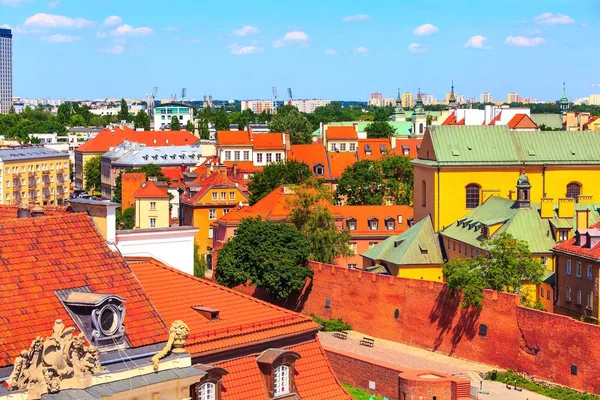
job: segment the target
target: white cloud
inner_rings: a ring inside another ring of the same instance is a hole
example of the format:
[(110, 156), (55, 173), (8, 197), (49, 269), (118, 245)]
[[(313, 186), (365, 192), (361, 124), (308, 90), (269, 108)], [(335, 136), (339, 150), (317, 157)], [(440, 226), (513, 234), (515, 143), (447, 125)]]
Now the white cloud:
[(0, 5), (6, 5), (10, 6), (15, 7), (28, 0), (0, 0)]
[(306, 45), (309, 39), (308, 35), (301, 31), (293, 31), (287, 33), (281, 38), (273, 42), (273, 47), (277, 48), (286, 46), (287, 44), (291, 44)]
[(428, 23), (423, 25), (419, 26), (413, 30), (413, 34), (417, 36), (426, 36), (431, 35), (437, 32), (438, 32), (439, 29), (434, 25)]
[(234, 35), (242, 37), (252, 35), (259, 34), (260, 30), (258, 27), (246, 25), (239, 29), (233, 31)]
[(47, 28), (82, 28), (91, 25), (93, 22), (80, 18), (72, 18), (59, 15), (55, 15), (43, 13), (38, 13), (26, 19), (24, 26), (28, 27)]
[(337, 53), (337, 51), (333, 49), (328, 48), (328, 49), (325, 50), (325, 54), (328, 55), (336, 55)]
[(231, 49), (231, 53), (235, 55), (248, 55), (253, 54), (264, 51), (264, 49), (263, 48), (256, 45), (252, 45), (244, 46), (237, 43), (234, 43), (228, 47)]
[(76, 41), (81, 40), (81, 38), (76, 36), (72, 36), (63, 34), (55, 34), (49, 36), (41, 37), (41, 40), (50, 43), (71, 43)]
[(369, 51), (369, 49), (365, 47), (359, 47), (354, 50), (354, 54), (359, 55), (367, 55), (367, 54)]
[(520, 47), (531, 47), (546, 43), (545, 39), (540, 37), (530, 38), (519, 36), (508, 36), (505, 42), (508, 45)]
[(115, 44), (107, 48), (101, 49), (100, 51), (104, 52), (109, 54), (120, 55), (124, 54), (125, 50), (124, 46), (123, 46), (119, 44)]
[(104, 20), (104, 24), (108, 26), (113, 26), (120, 25), (122, 22), (122, 18), (119, 16), (109, 16)]
[(547, 12), (534, 17), (533, 19), (535, 23), (549, 25), (570, 24), (575, 22), (575, 20), (568, 16), (560, 13), (554, 14), (550, 12)]
[(472, 36), (465, 44), (463, 47), (467, 48), (482, 49), (490, 49), (491, 47), (486, 45), (487, 38), (485, 36), (477, 35), (476, 36)]
[(54, 0), (49, 2), (48, 7), (53, 9), (59, 6), (60, 2), (59, 0)]
[(353, 22), (369, 20), (373, 19), (371, 17), (371, 16), (364, 14), (358, 14), (360, 15), (348, 16), (347, 16), (343, 18), (342, 19), (343, 22)]
[(425, 53), (429, 50), (430, 46), (425, 45), (416, 43), (412, 43), (408, 45), (408, 50), (410, 53), (417, 54), (421, 54)]
[(12, 29), (12, 27), (10, 25), (6, 24), (2, 24), (1, 26), (0, 24), (0, 28), (5, 29)]
[(155, 31), (151, 28), (147, 27), (142, 27), (134, 28), (131, 26), (126, 24), (118, 27), (111, 31), (111, 34), (115, 36), (146, 36), (150, 35)]

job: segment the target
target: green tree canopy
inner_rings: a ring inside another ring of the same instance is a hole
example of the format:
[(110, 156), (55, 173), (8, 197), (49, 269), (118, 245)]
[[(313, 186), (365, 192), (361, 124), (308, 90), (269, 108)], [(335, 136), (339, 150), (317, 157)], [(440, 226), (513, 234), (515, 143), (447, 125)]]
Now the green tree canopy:
[(219, 131), (229, 130), (230, 121), (226, 111), (222, 108), (220, 108), (217, 112), (214, 119), (215, 127), (216, 130)]
[(290, 140), (292, 144), (309, 144), (312, 140), (312, 126), (308, 119), (294, 107), (288, 106), (290, 109), (284, 107), (273, 116), (269, 125), (269, 130), (272, 132), (286, 132), (290, 134)]
[(194, 124), (192, 121), (193, 120), (188, 120), (186, 124), (186, 130), (189, 132), (193, 134), (195, 133), (195, 129)]
[(171, 131), (180, 131), (181, 129), (181, 124), (177, 116), (173, 116), (171, 120)]
[(394, 136), (396, 130), (389, 123), (385, 121), (375, 121), (364, 127), (368, 138), (388, 138)]
[(145, 131), (149, 131), (150, 129), (150, 118), (148, 114), (143, 110), (140, 110), (136, 116), (134, 121), (134, 125), (135, 129), (141, 129)]
[(79, 114), (76, 114), (72, 115), (69, 122), (71, 127), (84, 126), (86, 125), (86, 122), (84, 118)]
[(497, 237), (485, 242), (483, 253), (472, 259), (456, 258), (444, 264), (443, 273), (451, 293), (463, 292), (462, 305), (465, 309), (471, 306), (482, 308), (483, 290), (488, 289), (513, 293), (520, 293), (523, 281), (540, 285), (545, 271), (540, 261), (532, 258), (527, 243), (519, 240), (506, 233), (502, 233)]
[(381, 169), (385, 184), (386, 195), (394, 198), (397, 205), (412, 205), (413, 196), (414, 174), (414, 170), (409, 158), (404, 156), (390, 156), (381, 160)]
[(71, 104), (67, 102), (60, 105), (59, 106), (57, 110), (57, 117), (59, 122), (63, 124), (67, 124), (69, 121), (72, 114), (72, 108)]
[(251, 206), (278, 187), (284, 184), (288, 184), (297, 185), (312, 177), (312, 173), (306, 164), (294, 160), (290, 160), (286, 162), (272, 163), (264, 167), (263, 171), (255, 172), (248, 184), (248, 188), (250, 192), (249, 202)]
[(198, 121), (198, 128), (200, 136), (201, 139), (205, 139), (206, 140), (210, 139), (210, 132), (208, 122), (208, 120), (204, 118), (200, 118)]
[(97, 155), (86, 162), (84, 166), (85, 182), (85, 191), (93, 193), (100, 192), (101, 188), (101, 156)]
[(119, 121), (129, 121), (130, 119), (129, 111), (127, 103), (123, 98), (121, 102), (120, 110), (118, 114), (118, 117)]
[(135, 207), (133, 206), (122, 211), (120, 206), (116, 211), (116, 220), (117, 230), (122, 223), (123, 229), (127, 230), (135, 228)]
[(248, 282), (252, 285), (262, 288), (268, 293), (276, 298), (281, 299), (288, 298), (293, 292), (303, 288), (306, 278), (312, 276), (312, 271), (307, 264), (309, 249), (304, 235), (292, 225), (284, 223), (280, 224), (275, 224), (263, 221), (259, 218), (248, 218), (241, 223), (235, 236), (227, 242), (219, 252), (216, 273), (216, 279), (219, 284), (229, 287), (234, 287)]

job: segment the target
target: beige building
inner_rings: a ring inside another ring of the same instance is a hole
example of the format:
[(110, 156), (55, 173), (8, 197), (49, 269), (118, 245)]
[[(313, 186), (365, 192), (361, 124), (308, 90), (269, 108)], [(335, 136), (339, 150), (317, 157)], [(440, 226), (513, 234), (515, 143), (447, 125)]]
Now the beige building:
[(508, 104), (513, 103), (519, 102), (519, 97), (517, 93), (508, 93), (507, 100)]
[(152, 181), (143, 182), (139, 189), (134, 192), (135, 206), (135, 222), (136, 228), (144, 229), (145, 228), (165, 228), (169, 227), (169, 219), (170, 215), (169, 208), (170, 199), (166, 190), (160, 188)]
[(300, 112), (307, 113), (313, 113), (318, 107), (322, 107), (326, 106), (331, 103), (331, 100), (317, 99), (298, 99), (296, 100), (290, 100), (289, 104), (297, 108)]
[(413, 92), (406, 92), (402, 94), (402, 105), (405, 107), (410, 108), (415, 104)]
[(600, 105), (600, 94), (591, 94), (589, 97), (588, 105)]
[(41, 147), (31, 147), (0, 150), (0, 173), (1, 177), (0, 194), (0, 204), (15, 204), (26, 203), (32, 205), (61, 205), (69, 198), (70, 190), (69, 167), (69, 157), (68, 153)]
[(256, 114), (260, 114), (264, 111), (273, 114), (274, 112), (274, 102), (271, 100), (245, 100), (241, 102), (241, 111), (248, 109), (252, 110)]

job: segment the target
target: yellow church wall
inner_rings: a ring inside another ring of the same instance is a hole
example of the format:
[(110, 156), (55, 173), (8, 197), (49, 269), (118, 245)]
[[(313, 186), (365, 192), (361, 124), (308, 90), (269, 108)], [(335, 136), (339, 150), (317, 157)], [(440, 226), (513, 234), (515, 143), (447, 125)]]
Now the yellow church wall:
[(397, 275), (398, 277), (439, 282), (443, 282), (443, 275), (441, 266), (422, 266), (406, 267), (404, 266), (400, 268), (399, 267)]

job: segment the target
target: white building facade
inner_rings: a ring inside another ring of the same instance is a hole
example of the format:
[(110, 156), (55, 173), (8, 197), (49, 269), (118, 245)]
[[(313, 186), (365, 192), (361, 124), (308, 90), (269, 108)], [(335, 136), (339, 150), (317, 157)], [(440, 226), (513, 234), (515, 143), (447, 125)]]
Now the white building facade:
[(264, 111), (273, 114), (274, 112), (274, 102), (271, 100), (245, 100), (241, 102), (241, 111), (248, 109), (252, 110), (256, 114), (260, 114)]
[(332, 100), (316, 99), (305, 99), (303, 100), (300, 99), (296, 100), (290, 100), (289, 104), (297, 108), (300, 112), (307, 113), (314, 113), (316, 108), (326, 106), (330, 104)]
[(12, 31), (9, 29), (0, 29), (0, 114), (8, 114), (13, 104), (13, 81), (12, 58)]
[(179, 120), (182, 130), (184, 129), (188, 121), (193, 121), (193, 108), (187, 104), (171, 102), (173, 103), (169, 103), (161, 104), (155, 107), (154, 114), (154, 130), (164, 129), (171, 124), (172, 118), (175, 117)]

